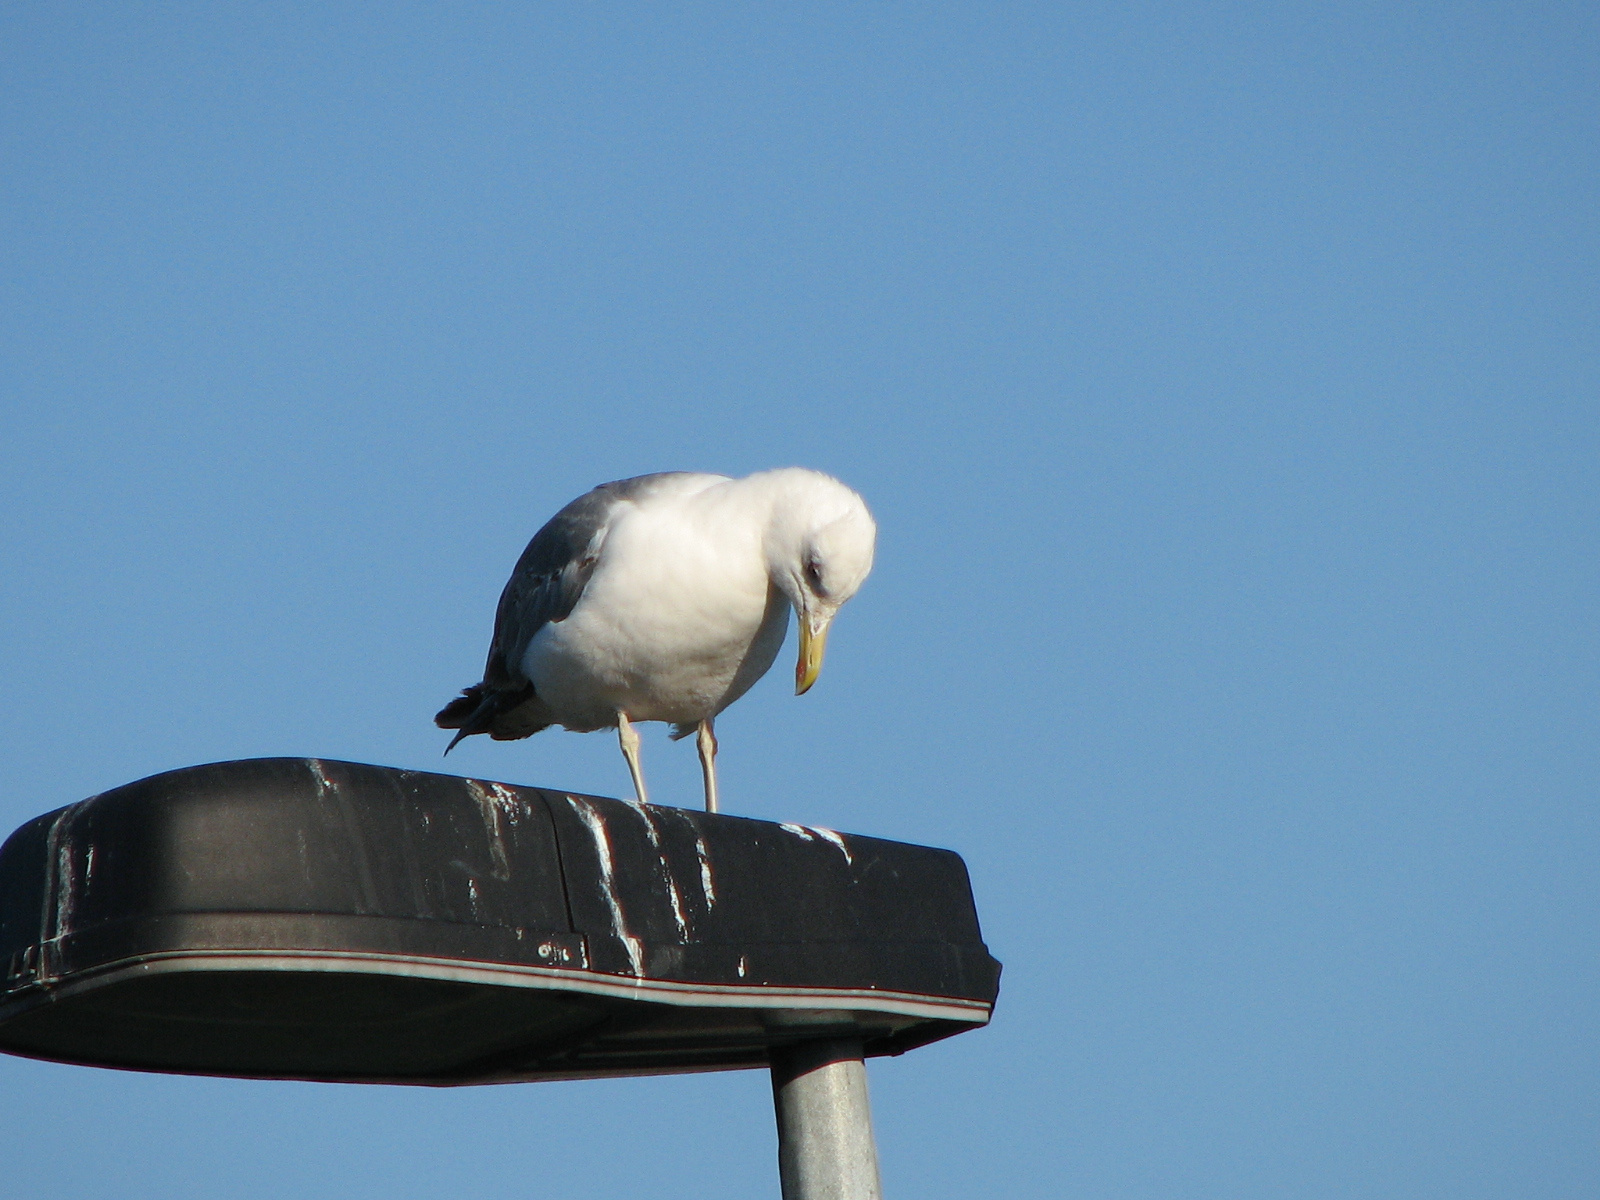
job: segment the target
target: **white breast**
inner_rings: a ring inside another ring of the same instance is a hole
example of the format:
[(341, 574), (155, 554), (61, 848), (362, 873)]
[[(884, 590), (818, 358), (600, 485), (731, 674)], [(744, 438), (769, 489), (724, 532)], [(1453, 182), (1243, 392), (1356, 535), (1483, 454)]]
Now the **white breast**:
[(721, 502), (715, 488), (665, 504), (623, 507), (608, 530), (599, 561), (577, 606), (566, 620), (545, 626), (529, 644), (521, 667), (558, 722), (570, 729), (587, 730), (614, 725), (618, 709), (636, 720), (692, 724), (723, 710), (769, 668), (781, 646), (789, 604), (770, 587), (761, 546), (759, 515)]

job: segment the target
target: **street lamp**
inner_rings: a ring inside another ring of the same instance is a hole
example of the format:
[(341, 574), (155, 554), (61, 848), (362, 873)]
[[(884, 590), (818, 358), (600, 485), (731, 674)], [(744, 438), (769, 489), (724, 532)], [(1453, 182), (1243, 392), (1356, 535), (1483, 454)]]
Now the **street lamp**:
[(0, 848), (0, 1050), (46, 1059), (131, 1069), (268, 1078), (445, 1085), (771, 1067), (785, 1200), (879, 1194), (862, 1058), (901, 1052), (988, 1022), (1001, 968), (983, 946), (965, 868), (953, 852), (819, 829), (354, 763), (281, 757), (186, 768), (130, 784), (27, 822)]

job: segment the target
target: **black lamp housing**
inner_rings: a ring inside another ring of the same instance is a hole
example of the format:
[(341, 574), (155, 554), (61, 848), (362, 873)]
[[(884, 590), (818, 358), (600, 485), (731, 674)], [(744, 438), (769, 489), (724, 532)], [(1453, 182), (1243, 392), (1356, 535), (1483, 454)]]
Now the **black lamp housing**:
[(773, 1050), (821, 1037), (860, 1040), (869, 1055), (894, 1054), (987, 1023), (997, 995), (1000, 967), (983, 945), (965, 866), (954, 852), (818, 829), (354, 763), (278, 757), (191, 767), (136, 782), (29, 821), (0, 850), (0, 1051), (70, 1062), (156, 1071), (355, 1082), (462, 1084), (767, 1066)]

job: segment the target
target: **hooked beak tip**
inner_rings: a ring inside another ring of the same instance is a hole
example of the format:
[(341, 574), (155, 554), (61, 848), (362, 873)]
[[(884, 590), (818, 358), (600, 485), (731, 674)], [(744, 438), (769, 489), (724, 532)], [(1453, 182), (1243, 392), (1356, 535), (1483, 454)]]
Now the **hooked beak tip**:
[(825, 652), (828, 629), (827, 620), (814, 630), (809, 620), (803, 617), (800, 623), (800, 648), (796, 668), (796, 695), (803, 695), (814, 685), (820, 674)]

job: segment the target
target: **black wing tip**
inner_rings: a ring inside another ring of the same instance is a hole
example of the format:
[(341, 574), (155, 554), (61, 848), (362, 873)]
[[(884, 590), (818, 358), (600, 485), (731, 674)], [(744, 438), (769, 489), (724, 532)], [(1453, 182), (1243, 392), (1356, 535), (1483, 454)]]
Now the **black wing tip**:
[(497, 723), (503, 715), (511, 712), (533, 696), (533, 688), (530, 682), (517, 691), (500, 691), (480, 682), (466, 689), (435, 716), (435, 724), (441, 728), (459, 730), (444, 751), (445, 756), (465, 737), (485, 733), (497, 740), (510, 740), (528, 736), (544, 725), (528, 728), (496, 728)]
[(436, 714), (433, 722), (442, 729), (454, 729), (458, 731), (444, 750), (445, 757), (464, 738), (473, 734), (487, 731), (487, 723), (476, 719), (489, 714), (483, 713), (486, 706), (483, 695), (484, 689), (483, 684), (476, 684), (466, 689)]

